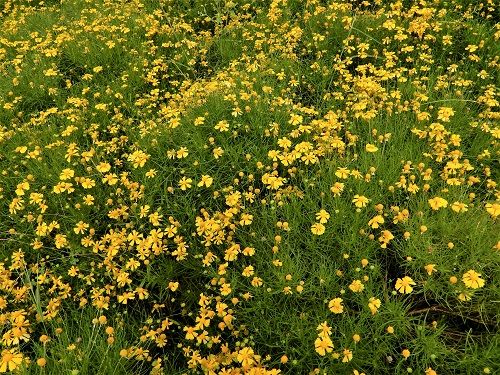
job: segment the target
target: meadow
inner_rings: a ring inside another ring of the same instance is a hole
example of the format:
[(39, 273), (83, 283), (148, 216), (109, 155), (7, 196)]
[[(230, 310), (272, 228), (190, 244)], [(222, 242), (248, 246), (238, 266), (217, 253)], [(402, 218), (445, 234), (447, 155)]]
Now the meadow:
[(26, 374), (249, 375), (500, 374), (500, 3), (491, 0), (0, 0), (0, 373)]

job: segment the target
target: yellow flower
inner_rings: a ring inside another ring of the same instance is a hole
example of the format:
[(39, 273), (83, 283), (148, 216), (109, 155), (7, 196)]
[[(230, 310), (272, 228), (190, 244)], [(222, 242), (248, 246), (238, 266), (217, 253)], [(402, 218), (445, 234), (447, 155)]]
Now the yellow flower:
[(15, 351), (15, 349), (6, 349), (1, 352), (0, 369), (0, 374), (9, 371), (13, 371), (19, 367), (23, 360), (23, 355)]
[(109, 163), (105, 162), (101, 162), (96, 166), (96, 170), (99, 172), (103, 173), (107, 172), (111, 169), (111, 165)]
[(343, 352), (343, 356), (344, 354), (342, 361), (343, 362), (345, 363), (351, 361), (353, 357), (352, 351), (348, 349), (344, 349)]
[(289, 124), (294, 125), (298, 125), (302, 123), (303, 121), (303, 116), (295, 114), (291, 114), (290, 120), (288, 122)]
[(322, 224), (328, 223), (327, 222), (330, 217), (330, 215), (326, 210), (322, 209), (316, 215), (316, 220), (317, 220)]
[(441, 120), (445, 122), (448, 122), (451, 116), (452, 117), (454, 114), (454, 112), (452, 108), (446, 107), (440, 107), (438, 113), (438, 120)]
[(176, 155), (178, 159), (185, 158), (188, 156), (189, 152), (187, 148), (185, 147), (181, 147), (176, 153)]
[(357, 293), (357, 292), (361, 292), (364, 290), (364, 286), (362, 282), (359, 280), (355, 280), (349, 285), (349, 289), (354, 292)]
[(151, 156), (147, 154), (140, 150), (137, 150), (128, 156), (128, 161), (132, 162), (134, 168), (143, 167), (149, 158)]
[(342, 167), (340, 169), (339, 167), (335, 173), (335, 174), (338, 178), (347, 179), (350, 173), (349, 169)]
[(413, 280), (413, 279), (408, 276), (404, 276), (402, 279), (400, 278), (397, 279), (395, 287), (397, 291), (398, 291), (403, 294), (407, 294), (412, 293), (413, 289), (412, 285), (416, 285), (416, 284)]
[(200, 182), (196, 185), (199, 187), (206, 186), (206, 187), (210, 187), (211, 186), (213, 182), (213, 178), (211, 176), (207, 175), (202, 175)]
[(226, 296), (230, 294), (232, 292), (231, 285), (228, 283), (223, 283), (221, 287), (220, 288), (220, 293), (222, 296)]
[(378, 239), (381, 244), (381, 248), (387, 248), (388, 243), (393, 239), (394, 239), (394, 235), (388, 230), (383, 230), (381, 233), (381, 234)]
[(221, 131), (219, 132), (224, 132), (229, 130), (229, 123), (223, 119), (216, 124), (214, 128), (217, 130)]
[(320, 235), (324, 234), (325, 230), (325, 226), (323, 224), (319, 223), (314, 223), (311, 227), (311, 232), (316, 235)]
[(368, 306), (372, 314), (372, 315), (376, 314), (381, 305), (381, 300), (377, 298), (373, 297), (371, 297), (368, 302)]
[(253, 219), (253, 215), (247, 214), (249, 213), (245, 213), (241, 215), (240, 225), (249, 225), (251, 224)]
[(89, 224), (82, 222), (84, 221), (79, 221), (73, 229), (76, 234), (83, 233), (89, 228)]
[(238, 205), (240, 201), (241, 197), (241, 193), (238, 191), (228, 195), (226, 198), (226, 204), (231, 207)]
[(367, 197), (358, 195), (356, 194), (353, 199), (352, 201), (355, 205), (355, 206), (359, 208), (366, 207), (366, 206), (369, 201), (369, 200)]
[(376, 145), (370, 144), (366, 144), (365, 149), (367, 152), (374, 153), (378, 151), (378, 147), (374, 146)]
[(406, 359), (410, 356), (411, 353), (410, 352), (408, 349), (404, 349), (402, 352), (402, 356)]
[(45, 366), (47, 362), (45, 358), (41, 357), (39, 358), (38, 358), (36, 362), (38, 366), (43, 367)]
[(53, 76), (57, 76), (58, 74), (57, 70), (51, 68), (43, 71), (44, 75), (48, 77)]
[(451, 209), (455, 212), (459, 213), (460, 212), (467, 212), (468, 210), (468, 205), (464, 203), (460, 202), (454, 202), (451, 207)]
[(437, 265), (433, 264), (428, 264), (425, 266), (424, 267), (429, 276), (433, 274), (432, 273), (437, 271), (435, 267)]
[(334, 196), (340, 196), (344, 188), (344, 183), (336, 182), (330, 189)]
[(120, 296), (119, 294), (117, 298), (119, 303), (123, 304), (127, 304), (129, 299), (131, 300), (135, 299), (133, 298), (135, 297), (133, 292), (126, 292), (121, 295)]
[(60, 174), (59, 179), (62, 180), (66, 180), (71, 178), (74, 177), (75, 173), (72, 169), (66, 168), (65, 170), (64, 168)]
[(322, 356), (326, 356), (326, 353), (331, 353), (333, 350), (333, 345), (332, 341), (329, 336), (321, 336), (323, 337), (318, 337), (315, 341), (315, 349), (318, 354)]
[(186, 190), (189, 188), (191, 188), (192, 179), (190, 178), (182, 177), (182, 178), (179, 182), (179, 186), (182, 191)]
[(213, 155), (215, 159), (217, 159), (223, 155), (224, 151), (221, 147), (216, 147), (218, 148), (213, 149)]
[(494, 218), (498, 217), (500, 214), (500, 205), (499, 203), (495, 203), (491, 204), (492, 203), (487, 203), (485, 206), (487, 212)]
[(331, 327), (329, 326), (328, 325), (326, 321), (324, 322), (319, 324), (316, 329), (319, 331), (318, 336), (322, 337), (331, 335)]
[(195, 119), (194, 124), (195, 126), (199, 126), (204, 124), (205, 118), (200, 116)]
[(382, 215), (378, 215), (369, 220), (368, 225), (372, 228), (374, 229), (379, 228), (379, 225), (384, 223), (385, 220), (384, 219)]
[(65, 247), (68, 243), (66, 236), (61, 234), (57, 234), (55, 237), (55, 245), (57, 249), (59, 249)]
[(332, 313), (339, 314), (343, 312), (344, 308), (344, 307), (342, 304), (343, 299), (341, 298), (335, 298), (328, 302), (328, 307)]
[(244, 347), (238, 352), (237, 356), (237, 360), (241, 363), (243, 367), (247, 367), (252, 365), (254, 362), (254, 353), (253, 349), (246, 347)]
[(483, 287), (485, 284), (485, 280), (481, 278), (481, 274), (480, 274), (473, 270), (469, 270), (463, 275), (462, 279), (467, 288), (475, 289)]
[(447, 207), (448, 203), (444, 198), (439, 197), (435, 197), (433, 198), (428, 200), (429, 205), (430, 205), (433, 210), (438, 210), (441, 208)]
[(15, 191), (16, 195), (20, 195), (18, 196), (24, 195), (24, 191), (30, 189), (30, 184), (26, 181), (23, 182), (17, 185), (17, 189)]
[(249, 277), (253, 275), (254, 273), (254, 267), (250, 265), (246, 267), (245, 268), (242, 272), (242, 275), (245, 277)]
[(471, 293), (469, 292), (463, 292), (458, 295), (458, 299), (463, 302), (472, 300), (471, 299)]
[(89, 178), (82, 178), (80, 181), (83, 188), (85, 189), (89, 189), (95, 186), (95, 181)]

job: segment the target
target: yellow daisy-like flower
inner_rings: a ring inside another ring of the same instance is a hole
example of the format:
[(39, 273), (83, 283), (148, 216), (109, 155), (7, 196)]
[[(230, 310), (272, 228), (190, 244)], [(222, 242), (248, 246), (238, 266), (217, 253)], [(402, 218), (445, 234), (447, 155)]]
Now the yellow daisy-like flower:
[(371, 297), (368, 302), (368, 306), (372, 314), (372, 315), (376, 314), (381, 305), (381, 300), (377, 298), (373, 297)]
[(438, 113), (438, 120), (441, 120), (445, 122), (449, 122), (450, 116), (451, 118), (454, 114), (455, 113), (452, 108), (446, 107), (440, 107)]
[(237, 360), (245, 367), (251, 366), (254, 362), (254, 352), (251, 348), (245, 347), (239, 351), (237, 355)]
[(343, 299), (341, 298), (335, 298), (330, 301), (329, 302), (328, 307), (332, 313), (339, 314), (343, 312), (344, 308), (344, 307), (342, 304)]
[(9, 371), (13, 371), (18, 368), (21, 364), (23, 360), (23, 355), (17, 352), (13, 349), (7, 349), (2, 351), (1, 355), (0, 364), (0, 374)]
[(359, 280), (355, 280), (349, 285), (349, 289), (354, 292), (356, 293), (361, 292), (364, 290), (364, 284)]
[(333, 349), (333, 345), (332, 341), (329, 336), (321, 336), (323, 337), (318, 337), (315, 341), (315, 351), (320, 355), (325, 357), (326, 353), (331, 353)]
[(316, 215), (316, 220), (317, 220), (322, 224), (326, 224), (330, 217), (330, 215), (326, 210), (322, 209)]
[(349, 349), (344, 349), (343, 352), (343, 357), (342, 362), (346, 363), (351, 361), (353, 357), (352, 351)]
[(369, 201), (369, 200), (367, 197), (358, 195), (356, 194), (353, 198), (352, 202), (356, 205), (355, 206), (359, 208), (366, 207), (366, 206)]
[(325, 230), (325, 226), (323, 224), (319, 223), (314, 223), (311, 227), (311, 232), (316, 235), (320, 235), (324, 234)]
[(96, 166), (96, 170), (102, 173), (108, 172), (111, 168), (111, 165), (109, 163), (105, 162), (101, 162)]
[(192, 179), (190, 178), (182, 177), (182, 178), (179, 182), (179, 186), (181, 190), (186, 190), (190, 188), (191, 188)]
[(199, 187), (206, 186), (206, 187), (210, 187), (211, 186), (213, 182), (213, 178), (211, 176), (207, 175), (202, 175), (201, 178), (200, 182), (196, 185)]
[(462, 279), (467, 288), (475, 289), (483, 287), (485, 284), (485, 280), (481, 278), (481, 274), (480, 274), (473, 270), (469, 270), (463, 275)]
[(376, 215), (376, 216), (369, 220), (368, 225), (372, 228), (374, 229), (379, 228), (380, 224), (383, 224), (385, 221), (383, 216), (381, 215)]
[(412, 293), (413, 289), (412, 285), (416, 285), (416, 284), (413, 280), (413, 279), (408, 276), (404, 276), (403, 278), (398, 278), (395, 286), (396, 290), (403, 294), (407, 294)]
[(492, 203), (487, 203), (485, 206), (487, 212), (494, 218), (498, 217), (500, 214), (500, 205), (499, 203), (495, 203), (491, 204)]
[(324, 322), (320, 323), (316, 328), (317, 331), (319, 331), (318, 334), (319, 337), (330, 336), (332, 332), (332, 330), (331, 328), (325, 320)]
[(339, 182), (336, 182), (330, 189), (334, 196), (340, 196), (341, 194), (344, 189), (344, 184)]
[(378, 147), (374, 146), (376, 145), (370, 144), (366, 144), (365, 149), (367, 152), (374, 153), (378, 151)]
[(438, 210), (441, 208), (447, 207), (448, 203), (444, 198), (439, 197), (435, 197), (433, 198), (428, 200), (429, 205), (430, 205), (433, 210)]
[(350, 173), (349, 169), (348, 169), (344, 167), (339, 167), (335, 173), (335, 174), (338, 178), (347, 179)]
[(133, 153), (129, 155), (128, 160), (133, 163), (133, 168), (143, 167), (147, 161), (150, 157), (151, 156), (147, 154), (140, 150), (138, 150), (133, 152)]
[(74, 177), (75, 173), (72, 169), (66, 168), (67, 169), (63, 169), (63, 170), (60, 174), (59, 178), (61, 179), (59, 180), (66, 180), (71, 178)]

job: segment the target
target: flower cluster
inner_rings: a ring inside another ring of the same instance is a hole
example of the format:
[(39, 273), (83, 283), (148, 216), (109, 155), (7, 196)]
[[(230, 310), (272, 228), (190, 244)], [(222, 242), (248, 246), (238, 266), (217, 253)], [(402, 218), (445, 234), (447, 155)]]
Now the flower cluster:
[[(500, 131), (499, 42), (498, 6), (491, 1), (403, 1), (235, 0), (222, 2), (120, 1), (5, 1), (0, 6), (0, 373), (30, 370), (51, 373), (102, 373), (119, 369), (125, 373), (235, 375), (422, 372), (428, 374), (493, 372), (496, 364), (490, 352), (497, 339), (498, 268), (500, 264), (498, 164)], [(479, 340), (469, 340), (472, 329)]]

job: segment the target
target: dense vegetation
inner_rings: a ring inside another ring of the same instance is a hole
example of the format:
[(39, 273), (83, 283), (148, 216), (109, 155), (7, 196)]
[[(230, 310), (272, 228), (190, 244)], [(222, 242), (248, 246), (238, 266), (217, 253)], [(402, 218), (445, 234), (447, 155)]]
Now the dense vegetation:
[(500, 195), (499, 191), (500, 85), (500, 5), (493, 0), (365, 1), (341, 0), (191, 0), (52, 0), (42, 1), (0, 0), (0, 372), (31, 374), (357, 374), (492, 374), (500, 372)]

